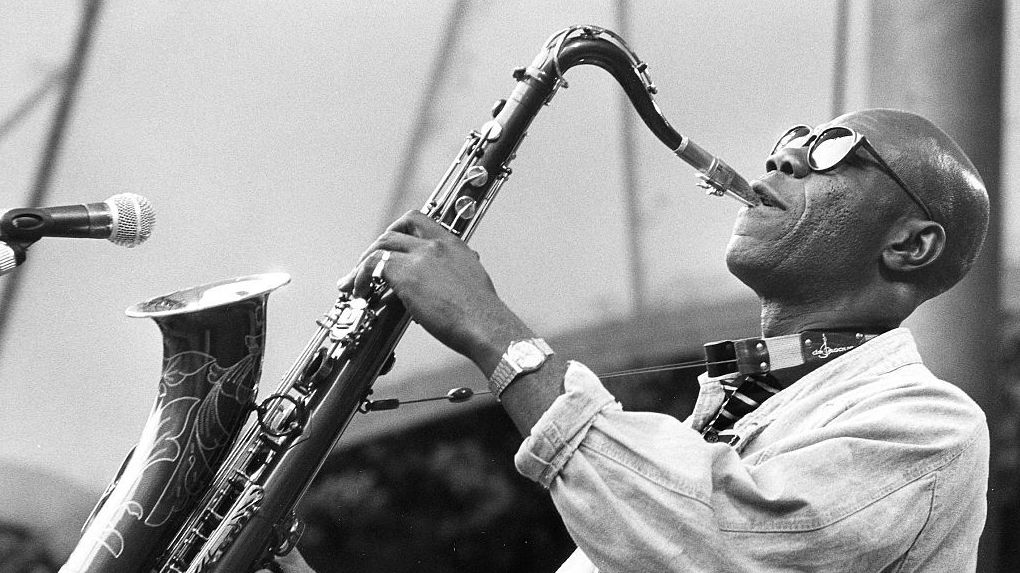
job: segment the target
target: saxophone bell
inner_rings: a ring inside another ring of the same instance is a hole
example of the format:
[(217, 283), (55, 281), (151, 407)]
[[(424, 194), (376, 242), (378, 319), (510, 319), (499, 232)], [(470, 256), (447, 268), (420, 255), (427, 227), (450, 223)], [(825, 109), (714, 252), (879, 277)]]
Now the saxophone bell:
[(61, 571), (65, 573), (137, 573), (151, 570), (198, 500), (210, 489), (215, 475), (251, 411), (261, 368), (266, 321), (265, 312), (269, 293), (290, 281), (288, 274), (271, 273), (221, 281), (170, 293), (129, 307), (126, 315), (154, 319), (163, 336), (163, 368), (156, 399), (137, 445), (129, 453), (117, 475), (82, 529), (82, 538)]

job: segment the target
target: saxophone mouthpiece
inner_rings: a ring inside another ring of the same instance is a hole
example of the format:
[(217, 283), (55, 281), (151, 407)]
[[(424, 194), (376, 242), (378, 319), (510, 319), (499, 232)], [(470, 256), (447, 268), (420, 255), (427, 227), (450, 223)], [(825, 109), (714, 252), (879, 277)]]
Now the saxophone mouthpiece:
[(682, 142), (675, 152), (680, 158), (694, 167), (699, 171), (698, 176), (701, 181), (698, 185), (706, 190), (710, 195), (731, 197), (745, 206), (752, 208), (762, 203), (747, 181), (725, 162), (705, 150), (688, 138), (684, 138)]
[(735, 200), (747, 207), (753, 208), (761, 204), (759, 197), (752, 190), (748, 182), (725, 164), (720, 161), (720, 163), (725, 169), (730, 171), (731, 175), (725, 183), (703, 172), (696, 174), (700, 181), (697, 185), (706, 190), (707, 194), (721, 197), (726, 196)]

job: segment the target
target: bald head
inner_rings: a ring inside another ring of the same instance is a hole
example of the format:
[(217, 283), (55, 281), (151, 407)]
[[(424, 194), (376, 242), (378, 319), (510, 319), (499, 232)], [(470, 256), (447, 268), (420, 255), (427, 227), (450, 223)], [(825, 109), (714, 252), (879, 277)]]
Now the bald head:
[(944, 132), (925, 118), (909, 112), (887, 109), (870, 109), (845, 115), (832, 121), (833, 125), (846, 125), (864, 134), (907, 185), (931, 210), (935, 220), (944, 227), (946, 235), (945, 249), (934, 263), (916, 273), (917, 284), (928, 298), (947, 290), (964, 276), (977, 256), (987, 231), (989, 202), (984, 184), (974, 166), (959, 146)]

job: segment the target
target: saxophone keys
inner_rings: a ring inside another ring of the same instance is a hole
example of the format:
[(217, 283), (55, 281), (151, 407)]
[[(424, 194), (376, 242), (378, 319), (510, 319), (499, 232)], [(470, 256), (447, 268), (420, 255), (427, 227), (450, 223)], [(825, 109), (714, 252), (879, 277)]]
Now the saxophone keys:
[(351, 336), (355, 334), (368, 314), (368, 301), (364, 298), (359, 297), (338, 302), (331, 311), (316, 323), (328, 330), (328, 335), (331, 341), (338, 342), (349, 340)]
[(502, 125), (494, 119), (486, 122), (482, 127), (480, 133), (485, 141), (496, 141), (501, 137), (503, 129)]
[(504, 107), (507, 102), (507, 99), (498, 99), (493, 105), (491, 109), (491, 115), (493, 118), (497, 117)]
[(268, 397), (256, 410), (257, 418), (261, 430), (266, 434), (274, 438), (286, 438), (300, 435), (303, 431), (308, 419), (308, 414), (305, 404), (297, 398), (288, 394), (275, 394)]
[(304, 532), (305, 528), (304, 522), (299, 519), (294, 511), (291, 511), (284, 520), (275, 527), (274, 531), (276, 538), (276, 542), (271, 550), (274, 555), (281, 556), (288, 554), (294, 549)]
[(487, 182), (489, 177), (488, 172), (482, 165), (474, 165), (466, 171), (462, 180), (464, 184), (474, 187), (479, 187), (483, 185)]
[(475, 200), (467, 196), (460, 196), (455, 203), (455, 210), (457, 219), (469, 220), (475, 217), (477, 210), (477, 204)]
[(308, 394), (322, 382), (328, 379), (334, 372), (337, 364), (337, 359), (329, 356), (329, 350), (323, 347), (318, 350), (313, 358), (305, 367), (295, 384), (295, 388)]

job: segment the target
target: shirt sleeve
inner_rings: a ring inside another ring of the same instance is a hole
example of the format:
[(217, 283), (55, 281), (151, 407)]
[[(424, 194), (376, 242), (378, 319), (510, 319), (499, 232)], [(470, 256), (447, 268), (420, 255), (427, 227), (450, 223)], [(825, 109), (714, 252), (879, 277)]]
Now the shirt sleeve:
[[(546, 411), (518, 451), (514, 461), (520, 473), (547, 488), (575, 543), (601, 571), (786, 571), (804, 564), (814, 571), (876, 571), (889, 564), (892, 557), (905, 555), (928, 519), (935, 495), (934, 469), (949, 462), (949, 454), (934, 455), (938, 445), (889, 444), (871, 435), (873, 418), (860, 421), (862, 428), (823, 428), (817, 435), (801, 436), (799, 446), (747, 463), (729, 445), (707, 443), (696, 430), (668, 415), (624, 411), (593, 373), (576, 361), (568, 366), (563, 393)], [(874, 479), (873, 470), (889, 464), (892, 458), (901, 463), (888, 481)]]

